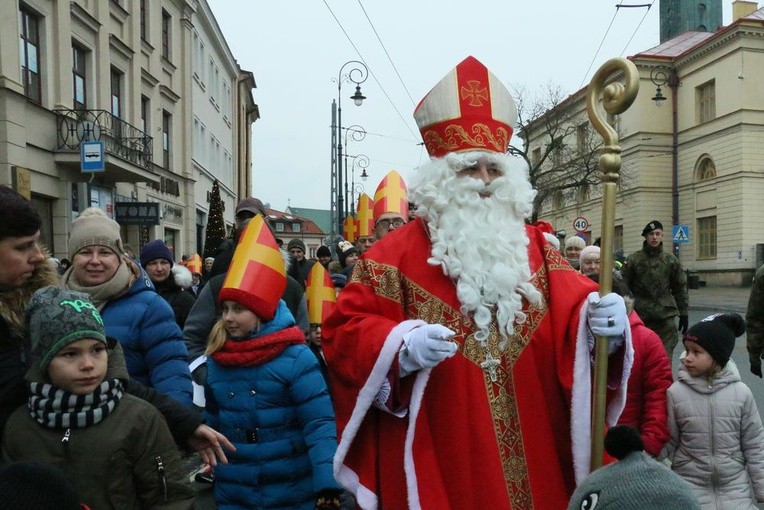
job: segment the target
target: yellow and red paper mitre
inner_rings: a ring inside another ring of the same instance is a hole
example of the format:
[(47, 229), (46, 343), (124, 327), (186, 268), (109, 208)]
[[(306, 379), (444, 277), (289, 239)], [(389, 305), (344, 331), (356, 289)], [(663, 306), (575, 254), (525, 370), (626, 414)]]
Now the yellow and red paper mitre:
[(373, 218), (374, 224), (384, 213), (393, 213), (398, 214), (408, 221), (409, 211), (407, 193), (407, 187), (403, 179), (397, 171), (392, 170), (384, 177), (377, 187), (374, 197), (373, 204)]
[(286, 274), (284, 261), (275, 239), (261, 216), (256, 214), (248, 223), (239, 240), (219, 295), (219, 301), (232, 300), (246, 307), (263, 320), (268, 321), (273, 318), (279, 301), (286, 287)]
[(190, 257), (186, 264), (187, 269), (193, 274), (195, 273), (200, 274), (202, 273), (202, 269), (203, 263), (201, 258), (199, 254), (195, 253), (194, 255)]
[(357, 223), (356, 239), (363, 237), (369, 237), (373, 235), (374, 222), (373, 207), (373, 202), (370, 196), (363, 192), (358, 199), (356, 225)]
[(351, 242), (355, 242), (357, 227), (355, 218), (351, 215), (347, 215), (343, 223), (343, 238)]
[(517, 108), (509, 90), (476, 58), (469, 56), (460, 63), (441, 80), (422, 100), (414, 111), (414, 117), (429, 155), (433, 157), (441, 157), (448, 153), (481, 150), (506, 154), (517, 117)]
[(330, 314), (336, 303), (336, 294), (332, 280), (327, 270), (319, 262), (313, 265), (306, 280), (306, 299), (310, 324), (322, 324), (325, 318)]

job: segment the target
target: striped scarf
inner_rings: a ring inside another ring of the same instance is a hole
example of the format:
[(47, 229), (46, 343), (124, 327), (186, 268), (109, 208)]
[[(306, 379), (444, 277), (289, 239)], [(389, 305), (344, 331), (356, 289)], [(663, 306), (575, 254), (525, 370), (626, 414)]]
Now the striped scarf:
[(44, 426), (50, 428), (82, 428), (91, 426), (100, 422), (115, 408), (123, 394), (123, 383), (118, 379), (112, 379), (103, 381), (93, 393), (82, 395), (73, 394), (46, 383), (33, 382), (29, 384), (30, 392), (28, 407), (31, 417)]

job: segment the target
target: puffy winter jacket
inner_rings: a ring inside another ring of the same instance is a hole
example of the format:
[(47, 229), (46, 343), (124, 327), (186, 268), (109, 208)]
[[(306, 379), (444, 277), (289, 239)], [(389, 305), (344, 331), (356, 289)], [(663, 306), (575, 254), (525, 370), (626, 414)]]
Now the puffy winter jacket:
[(306, 345), (290, 345), (275, 358), (260, 365), (248, 367), (223, 367), (209, 357), (206, 388), (208, 423), (227, 437), (237, 448), (236, 452), (228, 455), (229, 464), (219, 464), (215, 469), (215, 498), (219, 509), (243, 509), (256, 508), (310, 510), (314, 508), (316, 494), (321, 490), (339, 488), (332, 475), (332, 462), (337, 444), (333, 407), (316, 358)]
[(190, 407), (192, 403), (192, 387), (190, 371), (186, 361), (187, 353), (181, 331), (177, 324), (171, 307), (161, 296), (156, 293), (150, 279), (142, 268), (141, 274), (126, 294), (107, 302), (101, 312), (107, 336), (118, 339), (123, 348), (128, 370), (131, 376), (144, 384), (148, 385)]
[(662, 453), (672, 460), (672, 469), (690, 483), (703, 509), (756, 510), (755, 501), (764, 501), (764, 430), (751, 390), (742, 382), (734, 362), (730, 361), (711, 381), (704, 377), (692, 377), (681, 365), (677, 380), (668, 390), (668, 415), (670, 440)]
[(669, 438), (667, 423), (667, 401), (666, 392), (673, 382), (673, 377), (669, 360), (660, 338), (656, 333), (646, 327), (636, 312), (632, 311), (629, 316), (634, 352), (634, 360), (628, 381), (625, 407), (617, 424), (633, 426), (639, 430), (647, 453), (653, 456), (657, 456)]

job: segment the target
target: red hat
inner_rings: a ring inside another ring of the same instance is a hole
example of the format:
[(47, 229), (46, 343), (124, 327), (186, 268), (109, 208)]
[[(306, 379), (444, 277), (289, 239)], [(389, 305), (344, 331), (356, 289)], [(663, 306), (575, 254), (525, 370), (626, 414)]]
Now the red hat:
[(373, 201), (369, 195), (365, 193), (363, 193), (359, 196), (357, 208), (357, 234), (356, 238), (365, 237), (369, 237), (373, 235), (374, 222), (373, 211)]
[(373, 208), (373, 218), (374, 224), (384, 213), (395, 213), (407, 220), (409, 213), (407, 194), (407, 187), (404, 181), (398, 172), (392, 170), (385, 176), (379, 184), (374, 195)]
[(325, 318), (330, 314), (334, 307), (336, 302), (336, 295), (333, 282), (327, 270), (320, 264), (314, 264), (306, 280), (306, 297), (309, 321), (310, 324), (322, 324)]
[(286, 287), (286, 275), (284, 262), (274, 237), (261, 216), (257, 214), (246, 226), (238, 243), (219, 295), (219, 301), (232, 300), (246, 307), (262, 319), (268, 321), (273, 318), (279, 301)]
[(441, 157), (448, 153), (476, 150), (490, 151), (503, 154), (507, 152), (514, 125), (517, 119), (517, 110), (514, 100), (506, 87), (483, 64), (470, 55), (448, 73), (422, 100), (414, 111), (414, 117), (430, 157)]

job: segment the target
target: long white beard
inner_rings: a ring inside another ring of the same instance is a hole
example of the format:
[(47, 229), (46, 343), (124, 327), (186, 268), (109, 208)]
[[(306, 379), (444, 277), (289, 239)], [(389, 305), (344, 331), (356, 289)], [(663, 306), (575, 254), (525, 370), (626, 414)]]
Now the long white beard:
[[(541, 294), (529, 281), (531, 276), (527, 249), (529, 242), (525, 229), (524, 219), (530, 215), (535, 193), (522, 171), (508, 171), (506, 155), (473, 152), (464, 154), (451, 154), (442, 159), (432, 160), (417, 170), (410, 186), (409, 195), (417, 206), (416, 214), (424, 218), (429, 228), (433, 248), (428, 263), (442, 266), (444, 273), (455, 281), (462, 314), (473, 314), (478, 330), (474, 336), (477, 341), (483, 343), (487, 340), (494, 308), (502, 341), (499, 348), (505, 348), (507, 340), (513, 333), (515, 324), (521, 324), (527, 319), (522, 310), (522, 297), (534, 305), (541, 302)], [(474, 163), (482, 155), (500, 164), (505, 174), (487, 186), (480, 180), (467, 177), (457, 177), (457, 171)]]

